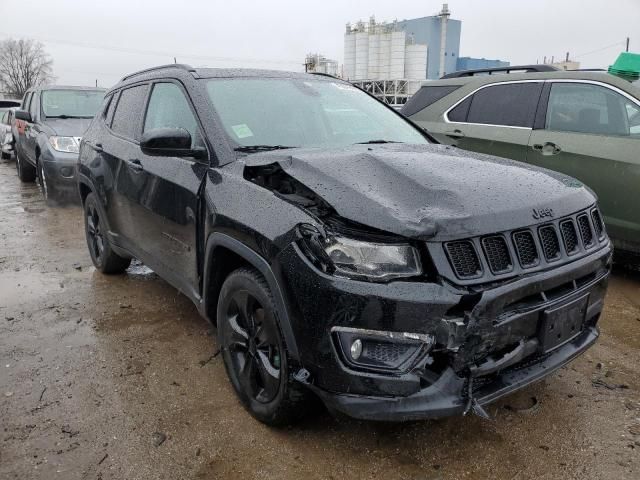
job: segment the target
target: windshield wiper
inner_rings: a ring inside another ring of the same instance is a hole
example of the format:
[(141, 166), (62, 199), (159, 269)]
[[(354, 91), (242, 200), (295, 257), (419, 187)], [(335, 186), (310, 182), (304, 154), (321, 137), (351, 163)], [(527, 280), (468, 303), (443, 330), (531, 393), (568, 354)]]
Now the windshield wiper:
[(236, 151), (247, 153), (252, 153), (257, 152), (277, 150), (296, 148), (292, 146), (276, 145), (249, 145), (247, 146), (241, 146), (234, 149)]
[(358, 142), (355, 144), (378, 144), (397, 143), (404, 143), (402, 142), (389, 140), (379, 139), (374, 139), (376, 140), (371, 140), (363, 142)]

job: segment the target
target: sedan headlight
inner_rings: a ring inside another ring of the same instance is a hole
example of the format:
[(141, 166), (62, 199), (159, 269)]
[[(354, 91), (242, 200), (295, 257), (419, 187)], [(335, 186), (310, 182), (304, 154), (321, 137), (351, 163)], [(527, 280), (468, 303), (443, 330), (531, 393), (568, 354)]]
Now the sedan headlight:
[(53, 149), (60, 152), (73, 153), (79, 153), (79, 143), (75, 137), (61, 136), (49, 136), (49, 142)]
[(306, 238), (304, 251), (313, 262), (322, 264), (324, 270), (337, 276), (374, 281), (384, 281), (399, 278), (416, 276), (422, 274), (422, 269), (419, 252), (412, 245), (369, 242), (337, 235), (319, 239), (319, 235), (313, 235), (314, 232), (320, 234), (314, 229), (300, 229)]

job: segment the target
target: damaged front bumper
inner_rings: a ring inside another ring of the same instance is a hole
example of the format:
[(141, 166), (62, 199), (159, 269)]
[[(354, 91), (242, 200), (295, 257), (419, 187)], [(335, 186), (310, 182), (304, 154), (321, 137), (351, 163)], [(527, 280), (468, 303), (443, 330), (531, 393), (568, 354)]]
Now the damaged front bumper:
[[(321, 273), (312, 266), (294, 245), (289, 252), (283, 252), (288, 261), (280, 263), (291, 307), (303, 375), (296, 377), (310, 387), (329, 408), (359, 419), (397, 421), (442, 417), (465, 413), (472, 409), (482, 412), (482, 406), (541, 379), (569, 362), (594, 344), (599, 334), (597, 322), (603, 307), (611, 261), (611, 246), (607, 245), (591, 255), (554, 269), (525, 276), (481, 290), (473, 290), (441, 282), (393, 282), (381, 285), (336, 278)], [(424, 343), (422, 350), (398, 363), (398, 369), (369, 368), (349, 361), (349, 351), (334, 334), (341, 330), (358, 333), (358, 329), (380, 332), (409, 332)]]

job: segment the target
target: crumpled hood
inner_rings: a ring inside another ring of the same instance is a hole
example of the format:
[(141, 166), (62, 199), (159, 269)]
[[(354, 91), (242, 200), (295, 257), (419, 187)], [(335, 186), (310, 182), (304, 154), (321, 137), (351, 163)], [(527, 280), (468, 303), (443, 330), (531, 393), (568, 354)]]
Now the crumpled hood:
[(362, 224), (409, 238), (443, 240), (480, 235), (532, 225), (549, 219), (535, 220), (533, 209), (552, 209), (554, 218), (573, 213), (594, 203), (595, 197), (583, 184), (573, 178), (518, 162), (441, 145), (384, 144), (380, 145), (359, 145), (338, 149), (306, 148), (255, 154), (245, 157), (246, 166), (254, 166), (278, 163), (285, 172), (305, 185), (331, 205), (340, 216)]
[(44, 122), (46, 126), (52, 130), (52, 134), (58, 136), (82, 137), (87, 129), (92, 119), (90, 118), (70, 118), (66, 119), (54, 118), (47, 118)]

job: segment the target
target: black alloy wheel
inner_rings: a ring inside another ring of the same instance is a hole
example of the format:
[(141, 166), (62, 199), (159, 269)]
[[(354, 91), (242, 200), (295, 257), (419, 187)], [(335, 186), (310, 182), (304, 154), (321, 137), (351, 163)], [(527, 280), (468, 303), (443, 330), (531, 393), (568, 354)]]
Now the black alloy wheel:
[(108, 228), (95, 194), (90, 193), (84, 201), (84, 207), (85, 231), (88, 248), (94, 266), (101, 272), (107, 274), (115, 274), (124, 272), (131, 263), (131, 257), (123, 257), (115, 253), (110, 244), (107, 236)]
[(273, 319), (265, 320), (265, 309), (257, 299), (246, 290), (239, 290), (234, 293), (227, 306), (226, 317), (223, 322), (226, 351), (241, 388), (246, 395), (257, 402), (265, 404), (273, 401), (279, 390), (281, 374), (281, 342)]
[(241, 268), (229, 274), (221, 288), (217, 309), (218, 340), (228, 377), (242, 403), (253, 416), (264, 423), (275, 426), (293, 423), (306, 413), (313, 401), (308, 390), (293, 378), (290, 371), (291, 363), (283, 336), (281, 332), (270, 288), (262, 276), (255, 270), (248, 268)]

